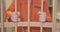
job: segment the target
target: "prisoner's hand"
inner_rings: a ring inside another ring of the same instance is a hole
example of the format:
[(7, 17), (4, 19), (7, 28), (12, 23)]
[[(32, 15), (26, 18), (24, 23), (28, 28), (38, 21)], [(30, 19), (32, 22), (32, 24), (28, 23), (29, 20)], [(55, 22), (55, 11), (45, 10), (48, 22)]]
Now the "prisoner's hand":
[(10, 19), (12, 12), (11, 11), (7, 11), (5, 15), (6, 17), (6, 19)]
[(13, 12), (11, 16), (11, 20), (14, 22), (18, 21), (18, 18), (20, 14), (17, 12)]
[(39, 19), (41, 22), (45, 22), (46, 20), (46, 13), (44, 12), (39, 12)]

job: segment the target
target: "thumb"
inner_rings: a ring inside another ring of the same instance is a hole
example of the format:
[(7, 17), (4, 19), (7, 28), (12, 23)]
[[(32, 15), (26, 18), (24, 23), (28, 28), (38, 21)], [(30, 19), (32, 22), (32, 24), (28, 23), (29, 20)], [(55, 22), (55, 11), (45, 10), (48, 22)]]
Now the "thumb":
[(8, 20), (11, 16), (12, 12), (11, 11), (7, 11), (5, 15)]

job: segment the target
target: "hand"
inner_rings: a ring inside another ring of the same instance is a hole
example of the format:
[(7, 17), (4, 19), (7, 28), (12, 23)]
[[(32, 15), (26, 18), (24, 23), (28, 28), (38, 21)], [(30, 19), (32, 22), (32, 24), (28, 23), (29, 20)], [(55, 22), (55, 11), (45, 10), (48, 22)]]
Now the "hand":
[(11, 11), (7, 11), (5, 15), (6, 17), (6, 19), (10, 19), (12, 12)]
[(20, 14), (19, 12), (13, 12), (11, 16), (11, 20), (14, 22), (18, 21), (18, 18)]
[(44, 22), (46, 21), (46, 13), (44, 12), (39, 12), (39, 21)]

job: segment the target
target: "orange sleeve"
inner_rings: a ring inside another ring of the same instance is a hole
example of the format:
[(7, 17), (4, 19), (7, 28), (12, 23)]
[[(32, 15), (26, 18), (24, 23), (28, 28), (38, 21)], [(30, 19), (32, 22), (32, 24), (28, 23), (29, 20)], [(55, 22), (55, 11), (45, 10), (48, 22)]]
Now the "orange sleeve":
[(14, 8), (14, 0), (6, 11), (5, 13), (6, 19), (9, 19), (12, 13), (15, 9)]
[(6, 10), (9, 11), (14, 11), (15, 9), (14, 10), (15, 6), (15, 1), (12, 1), (12, 2), (8, 9)]
[(44, 13), (45, 11), (47, 16), (45, 17), (47, 17), (47, 21), (50, 22), (51, 22), (52, 19), (49, 11), (47, 0), (44, 0)]

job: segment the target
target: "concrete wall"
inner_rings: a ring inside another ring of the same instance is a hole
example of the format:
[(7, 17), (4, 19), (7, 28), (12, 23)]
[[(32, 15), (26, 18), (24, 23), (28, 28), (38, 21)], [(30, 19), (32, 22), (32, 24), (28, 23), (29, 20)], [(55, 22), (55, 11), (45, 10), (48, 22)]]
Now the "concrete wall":
[(6, 0), (6, 10), (12, 2), (12, 0)]
[(58, 8), (57, 12), (60, 12), (60, 0), (58, 0), (57, 3), (57, 8)]

